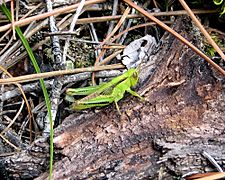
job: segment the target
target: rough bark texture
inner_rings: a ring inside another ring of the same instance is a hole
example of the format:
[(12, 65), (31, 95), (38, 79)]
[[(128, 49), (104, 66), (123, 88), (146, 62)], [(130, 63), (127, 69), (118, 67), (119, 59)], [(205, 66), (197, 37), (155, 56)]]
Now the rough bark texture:
[[(88, 114), (75, 113), (66, 118), (60, 126), (55, 130), (55, 145), (57, 149), (57, 159), (54, 165), (53, 180), (62, 179), (81, 179), (85, 178), (98, 179), (140, 179), (144, 178), (153, 179), (172, 179), (176, 176), (181, 176), (186, 173), (194, 171), (202, 172), (217, 171), (201, 154), (204, 150), (214, 157), (217, 162), (223, 167), (225, 163), (225, 150), (224, 141), (225, 116), (224, 107), (225, 103), (224, 96), (224, 78), (212, 69), (206, 62), (177, 40), (171, 35), (165, 34), (163, 39), (162, 45), (152, 60), (155, 60), (156, 68), (153, 74), (141, 88), (139, 92), (145, 97), (145, 101), (141, 101), (134, 97), (128, 97), (119, 103), (121, 109), (122, 115), (120, 116), (113, 105), (97, 112), (87, 111)], [(18, 177), (22, 178), (40, 176), (36, 179), (46, 179), (49, 173), (39, 174), (45, 171), (48, 163), (46, 158), (48, 151), (45, 143), (40, 141), (26, 151), (4, 159), (3, 163), (10, 177)], [(193, 43), (199, 46), (201, 42), (201, 38), (197, 29), (193, 26), (189, 18), (180, 18), (174, 25), (175, 30)], [(146, 74), (146, 68), (141, 72)]]

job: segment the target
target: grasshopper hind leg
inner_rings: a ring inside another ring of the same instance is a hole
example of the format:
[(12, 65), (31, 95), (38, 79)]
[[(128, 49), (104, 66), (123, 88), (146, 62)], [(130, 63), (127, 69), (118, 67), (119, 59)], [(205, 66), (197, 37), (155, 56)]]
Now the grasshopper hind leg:
[(119, 114), (121, 115), (121, 112), (117, 102), (119, 101), (114, 101), (116, 106), (116, 108)]
[(118, 93), (114, 101), (114, 102), (116, 106), (116, 108), (119, 114), (121, 115), (121, 113), (120, 109), (118, 105), (118, 101), (122, 99), (123, 97), (123, 93)]

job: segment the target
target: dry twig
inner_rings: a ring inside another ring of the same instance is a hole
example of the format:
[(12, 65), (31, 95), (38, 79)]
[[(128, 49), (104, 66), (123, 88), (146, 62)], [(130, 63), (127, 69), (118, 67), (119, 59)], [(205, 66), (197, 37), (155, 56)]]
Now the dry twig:
[(157, 24), (163, 28), (167, 31), (172, 34), (178, 39), (189, 47), (200, 56), (204, 59), (210, 64), (217, 70), (222, 74), (225, 76), (225, 71), (201, 51), (196, 47), (188, 41), (175, 31), (161, 21), (156, 18), (146, 11), (129, 0), (122, 0), (125, 2), (130, 5), (130, 6), (134, 8), (144, 15)]
[(212, 46), (218, 53), (225, 62), (225, 56), (223, 52), (220, 48), (211, 37), (209, 34), (200, 22), (196, 17), (192, 11), (188, 6), (184, 0), (179, 0), (182, 5), (192, 19), (194, 21), (196, 25), (200, 30), (206, 38), (208, 41)]

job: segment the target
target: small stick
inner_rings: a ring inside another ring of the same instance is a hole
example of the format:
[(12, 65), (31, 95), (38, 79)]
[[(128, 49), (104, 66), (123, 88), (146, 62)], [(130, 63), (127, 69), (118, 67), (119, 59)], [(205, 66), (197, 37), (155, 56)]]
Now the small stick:
[[(34, 117), (32, 112), (31, 109), (30, 105), (22, 88), (20, 84), (16, 83), (14, 84), (17, 86), (21, 93), (26, 104), (28, 112), (29, 117), (29, 121), (30, 135), (30, 144), (32, 141), (32, 121), (34, 121)], [(0, 70), (1, 70), (10, 77), (13, 78), (13, 76), (5, 69), (1, 66), (0, 65)]]
[(124, 13), (119, 21), (115, 27), (112, 31), (105, 39), (103, 42), (101, 42), (99, 46), (102, 46), (110, 40), (110, 39), (115, 33), (119, 28), (119, 26), (120, 28), (123, 22), (124, 22), (128, 15), (130, 11), (130, 10), (129, 6), (124, 12)]
[(20, 107), (20, 108), (13, 119), (7, 126), (3, 131), (1, 131), (0, 135), (3, 136), (5, 132), (7, 132), (9, 129), (14, 123), (17, 119), (20, 114), (21, 113), (24, 106), (25, 102), (23, 99)]
[[(113, 16), (117, 14), (118, 4), (118, 0), (114, 0), (113, 4), (112, 15)], [(110, 21), (110, 23), (108, 29), (107, 35), (108, 35), (112, 32), (115, 22), (116, 21)]]
[(214, 166), (219, 172), (223, 172), (223, 170), (222, 169), (213, 157), (205, 151), (203, 151), (202, 155), (209, 160), (212, 164), (213, 166), (214, 164)]
[(11, 13), (12, 21), (11, 22), (13, 34), (13, 39), (16, 40), (15, 30), (14, 19), (14, 0), (11, 0), (11, 4), (10, 2), (11, 8)]
[(179, 0), (183, 7), (187, 12), (191, 18), (195, 23), (196, 25), (200, 30), (206, 38), (208, 41), (218, 53), (225, 62), (225, 56), (223, 52), (211, 37), (207, 31), (205, 29), (198, 19), (196, 17), (192, 11), (189, 7), (184, 0)]
[(199, 178), (196, 180), (213, 180), (220, 179), (225, 177), (225, 172), (220, 172), (222, 173), (218, 173), (211, 175), (210, 175), (206, 177)]
[[(47, 17), (62, 13), (72, 10), (73, 10), (78, 7), (80, 3), (78, 3), (65, 7), (54, 10), (54, 11), (41, 14), (34, 16), (32, 16), (22, 20), (16, 21), (14, 25), (16, 26), (20, 26), (28, 24), (33, 21), (47, 18)], [(85, 2), (85, 5), (90, 5), (96, 3), (101, 3), (106, 1), (104, 0), (90, 0)], [(4, 31), (10, 28), (11, 27), (11, 23), (0, 27), (0, 32)]]
[[(76, 12), (74, 16), (73, 15), (73, 19), (70, 26), (69, 32), (72, 32), (73, 31), (76, 24), (78, 18), (81, 13), (82, 10), (85, 2), (85, 0), (81, 0), (81, 1), (77, 9), (76, 8)], [(68, 48), (70, 44), (70, 40), (71, 38), (69, 35), (66, 39), (63, 51), (62, 61), (65, 63), (66, 61), (66, 57)]]
[(68, 70), (64, 70), (48, 72), (35, 74), (21, 76), (10, 78), (4, 79), (0, 79), (0, 84), (7, 84), (19, 82), (25, 82), (37, 80), (43, 78), (51, 77), (56, 76), (66, 75), (70, 74), (74, 74), (84, 72), (92, 72), (104, 70), (119, 69), (125, 68), (124, 67), (124, 65), (119, 64), (115, 64), (113, 65), (98, 66), (92, 67), (80, 68)]
[(161, 21), (156, 18), (142, 8), (136, 5), (136, 4), (129, 0), (122, 0), (125, 2), (147, 17), (154, 22), (173, 35), (182, 42), (189, 47), (200, 56), (204, 59), (216, 69), (222, 74), (225, 76), (225, 71), (218, 65), (214, 62), (206, 55), (196, 47), (179, 34), (168, 26)]
[[(123, 22), (124, 22), (128, 15), (130, 11), (130, 9), (131, 8), (127, 7), (123, 14), (121, 18), (110, 34), (108, 35), (107, 36), (100, 44), (99, 47), (102, 47), (106, 42), (107, 44), (110, 39), (121, 26)], [(94, 66), (97, 66), (99, 63), (100, 58), (103, 56), (106, 50), (105, 49), (103, 50), (99, 53), (99, 55), (96, 59)], [(93, 73), (92, 78), (92, 83), (93, 85), (97, 84), (95, 82), (95, 73)]]

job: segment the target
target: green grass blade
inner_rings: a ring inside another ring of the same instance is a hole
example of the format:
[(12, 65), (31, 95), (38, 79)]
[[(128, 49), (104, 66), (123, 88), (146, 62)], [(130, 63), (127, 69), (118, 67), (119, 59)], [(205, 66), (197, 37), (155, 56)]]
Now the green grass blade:
[[(51, 111), (51, 105), (49, 96), (43, 79), (40, 79), (40, 84), (43, 92), (48, 114), (50, 122), (50, 160), (49, 175), (49, 179), (52, 179), (53, 163), (53, 152), (54, 154), (53, 140), (54, 132), (53, 127), (53, 123)], [(26, 38), (19, 27), (15, 27), (16, 33), (17, 33), (31, 60), (36, 72), (39, 73), (41, 72), (39, 67), (32, 50), (30, 47), (28, 42)], [(9, 10), (8, 9), (5, 4), (3, 4), (0, 6), (2, 11), (7, 17), (11, 22), (12, 20), (11, 15)]]

